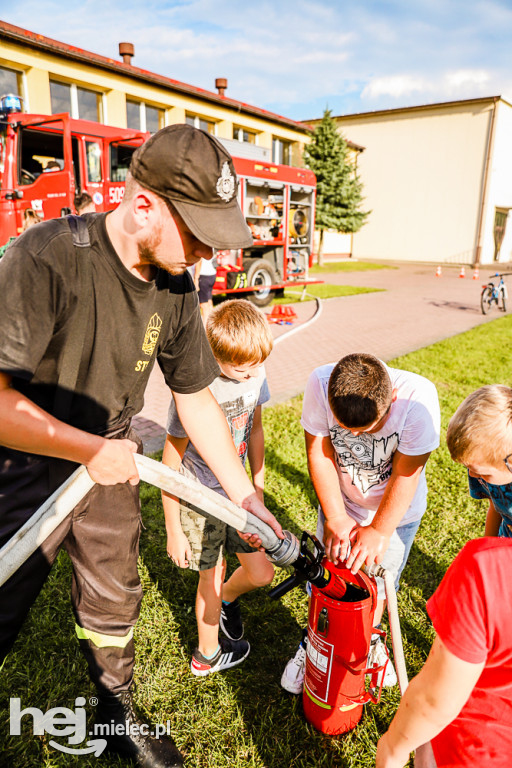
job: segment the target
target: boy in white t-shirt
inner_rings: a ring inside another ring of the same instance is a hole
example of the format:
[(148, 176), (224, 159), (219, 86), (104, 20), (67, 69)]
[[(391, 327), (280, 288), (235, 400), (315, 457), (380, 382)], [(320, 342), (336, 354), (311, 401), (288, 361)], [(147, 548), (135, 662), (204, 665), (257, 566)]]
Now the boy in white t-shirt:
[[(317, 534), (323, 541), (328, 559), (334, 562), (345, 561), (354, 574), (364, 564), (380, 563), (394, 575), (396, 588), (426, 505), (427, 488), (424, 469), (431, 451), (439, 446), (440, 414), (437, 392), (434, 385), (422, 376), (389, 367), (373, 355), (350, 354), (338, 362), (317, 368), (311, 375), (306, 386), (301, 423), (304, 428), (309, 472), (320, 504)], [(281, 679), (282, 687), (295, 694), (302, 691), (306, 653), (303, 639), (294, 658), (289, 661)], [(385, 661), (385, 650), (378, 636), (372, 638), (369, 662), (381, 664)], [(375, 617), (375, 627), (380, 624), (385, 602), (383, 580), (378, 578), (379, 599)], [(384, 680), (386, 687), (396, 683), (396, 674), (389, 662)]]

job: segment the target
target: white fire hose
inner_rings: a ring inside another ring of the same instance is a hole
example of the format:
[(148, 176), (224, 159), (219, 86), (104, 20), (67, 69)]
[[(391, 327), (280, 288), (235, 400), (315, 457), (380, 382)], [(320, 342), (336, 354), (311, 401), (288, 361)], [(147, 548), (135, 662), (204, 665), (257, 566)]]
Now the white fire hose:
[(379, 565), (374, 565), (369, 568), (363, 565), (363, 570), (371, 577), (377, 576), (383, 578), (385, 589), (387, 609), (391, 633), (392, 645), (396, 671), (402, 697), (408, 685), (408, 678), (403, 647), (399, 618), (396, 592), (393, 577), (391, 573)]
[[(281, 550), (275, 561), (278, 565), (289, 565), (298, 557), (298, 543), (291, 533), (284, 543), (268, 525), (254, 515), (238, 506), (223, 496), (195, 481), (148, 457), (135, 453), (134, 457), (141, 480), (173, 494), (242, 532), (250, 531), (258, 534), (264, 547), (271, 555), (277, 549)], [(0, 550), (0, 586), (4, 584), (57, 527), (92, 488), (95, 483), (90, 477), (86, 469), (83, 465), (75, 471), (48, 499)]]
[[(134, 457), (141, 480), (170, 493), (242, 532), (257, 533), (271, 561), (281, 567), (292, 566), (299, 556), (300, 544), (296, 537), (288, 531), (284, 531), (285, 539), (279, 539), (271, 527), (254, 515), (238, 506), (226, 498), (196, 481), (148, 457), (136, 453)], [(65, 519), (95, 484), (83, 465), (75, 471), (32, 516), (4, 546), (0, 551), (0, 586), (6, 582), (46, 539)], [(367, 570), (368, 575), (384, 577), (388, 613), (391, 630), (394, 657), (400, 689), (403, 695), (408, 683), (393, 579), (390, 573), (379, 565)]]

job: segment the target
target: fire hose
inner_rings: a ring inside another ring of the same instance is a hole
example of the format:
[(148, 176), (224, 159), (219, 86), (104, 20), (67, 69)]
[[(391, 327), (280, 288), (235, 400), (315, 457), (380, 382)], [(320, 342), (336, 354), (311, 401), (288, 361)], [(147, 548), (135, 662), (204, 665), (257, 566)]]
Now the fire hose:
[[(323, 549), (319, 541), (304, 532), (300, 543), (293, 533), (284, 530), (284, 539), (280, 539), (270, 526), (248, 511), (238, 506), (226, 498), (196, 481), (148, 457), (136, 454), (134, 458), (141, 480), (172, 494), (241, 532), (257, 534), (271, 562), (280, 567), (293, 566), (295, 573), (272, 590), (273, 596), (278, 597), (302, 582), (308, 581), (322, 588), (328, 583), (329, 575), (322, 565)], [(85, 467), (81, 466), (65, 481), (0, 550), (0, 586), (5, 583), (70, 513), (73, 509), (92, 488), (94, 484)], [(380, 566), (373, 566), (365, 572), (370, 576), (378, 576), (384, 579), (388, 612), (395, 662), (400, 689), (403, 695), (408, 683), (399, 622), (396, 595), (392, 575)], [(307, 545), (310, 540), (315, 545), (312, 552)]]
[[(320, 298), (304, 291), (300, 295), (305, 295), (315, 300), (317, 306), (314, 315), (309, 319), (295, 328), (287, 330), (287, 331), (274, 339), (274, 346), (289, 338), (292, 335), (307, 328), (317, 320), (319, 319), (322, 311), (322, 304)], [(297, 294), (300, 292), (287, 290), (287, 293)]]

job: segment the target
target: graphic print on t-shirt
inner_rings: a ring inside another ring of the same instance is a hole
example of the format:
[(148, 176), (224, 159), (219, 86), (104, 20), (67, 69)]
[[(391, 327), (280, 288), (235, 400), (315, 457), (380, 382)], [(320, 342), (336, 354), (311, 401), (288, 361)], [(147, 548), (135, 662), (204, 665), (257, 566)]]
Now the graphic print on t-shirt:
[(362, 433), (356, 436), (349, 431), (336, 426), (330, 427), (331, 440), (336, 452), (336, 460), (339, 467), (350, 475), (353, 484), (364, 494), (371, 488), (387, 481), (391, 475), (392, 467), (392, 457), (398, 446), (398, 431), (386, 437), (376, 438), (371, 433)]
[(242, 462), (245, 462), (248, 446), (248, 441), (252, 426), (256, 399), (256, 393), (252, 392), (246, 392), (245, 394), (229, 402), (219, 404), (228, 422), (235, 447)]
[(149, 320), (146, 330), (142, 350), (144, 353), (150, 356), (152, 355), (156, 346), (160, 333), (162, 325), (162, 320), (156, 312)]

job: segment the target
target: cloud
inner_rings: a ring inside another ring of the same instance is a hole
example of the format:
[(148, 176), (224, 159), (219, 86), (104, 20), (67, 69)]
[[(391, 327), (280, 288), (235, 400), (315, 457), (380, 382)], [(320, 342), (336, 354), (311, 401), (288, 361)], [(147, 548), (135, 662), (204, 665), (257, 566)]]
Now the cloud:
[(361, 101), (366, 103), (365, 108), (383, 108), (384, 104), (391, 106), (408, 106), (414, 103), (455, 100), (495, 95), (505, 95), (512, 92), (510, 79), (490, 70), (480, 69), (460, 69), (453, 71), (442, 72), (427, 78), (417, 75), (401, 75), (385, 77), (379, 77), (371, 79), (362, 90), (360, 95)]
[(456, 90), (462, 88), (471, 87), (475, 87), (479, 88), (484, 85), (486, 86), (491, 78), (490, 72), (483, 70), (458, 70), (458, 71), (447, 74), (445, 78), (447, 86)]
[(424, 78), (415, 77), (411, 75), (393, 75), (391, 76), (374, 78), (366, 85), (361, 94), (361, 100), (369, 100), (378, 99), (383, 96), (391, 96), (392, 98), (409, 97), (416, 92), (423, 92), (430, 89), (429, 82)]

